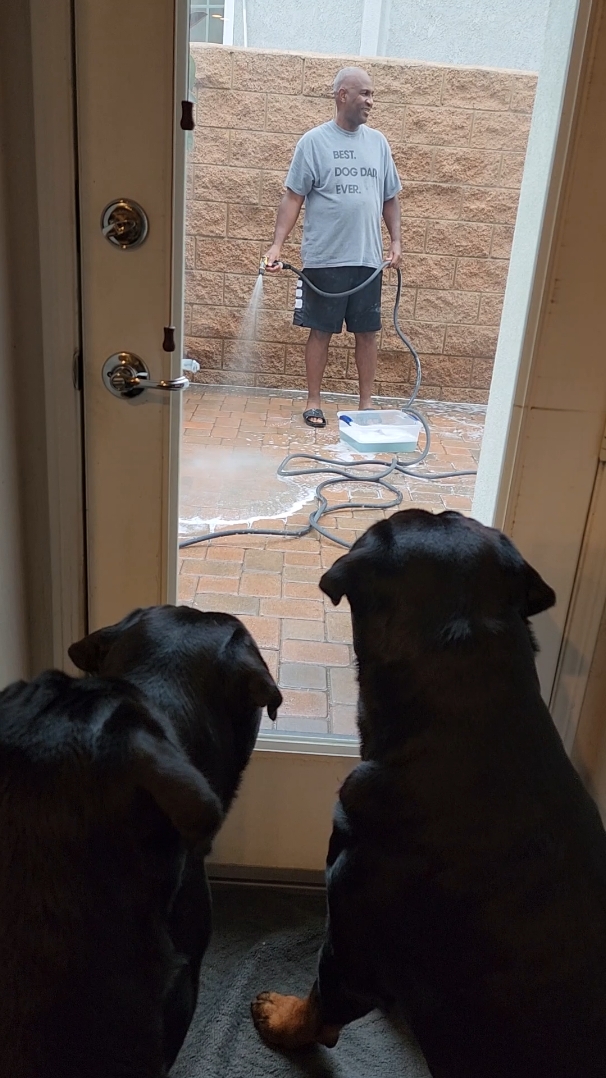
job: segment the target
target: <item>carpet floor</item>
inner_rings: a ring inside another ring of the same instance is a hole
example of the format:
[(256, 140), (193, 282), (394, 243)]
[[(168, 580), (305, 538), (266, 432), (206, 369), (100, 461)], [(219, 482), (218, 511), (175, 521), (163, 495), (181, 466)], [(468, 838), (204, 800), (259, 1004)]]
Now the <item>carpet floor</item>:
[(286, 1055), (266, 1047), (257, 1036), (250, 1017), (250, 1003), (259, 991), (270, 989), (292, 994), (307, 995), (315, 974), (316, 957), (323, 935), (325, 899), (321, 892), (218, 884), (214, 889), (214, 935), (203, 964), (199, 1002), (186, 1042), (171, 1072), (171, 1078), (431, 1078), (423, 1057), (404, 1025), (398, 1025), (376, 1012), (346, 1028), (335, 1049), (318, 1048)]

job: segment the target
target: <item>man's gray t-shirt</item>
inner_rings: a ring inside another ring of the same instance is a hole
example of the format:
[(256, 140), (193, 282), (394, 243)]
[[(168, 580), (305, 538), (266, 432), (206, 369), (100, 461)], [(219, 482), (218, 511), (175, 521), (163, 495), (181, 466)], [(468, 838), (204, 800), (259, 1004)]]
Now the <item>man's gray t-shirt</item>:
[(305, 196), (305, 216), (301, 251), (304, 267), (313, 268), (354, 265), (358, 266), (379, 267), (383, 260), (381, 225), (383, 204), (402, 189), (387, 139), (378, 131), (363, 125), (354, 132), (346, 131), (332, 120), (306, 132), (298, 142), (285, 183), (286, 187), (298, 195)]

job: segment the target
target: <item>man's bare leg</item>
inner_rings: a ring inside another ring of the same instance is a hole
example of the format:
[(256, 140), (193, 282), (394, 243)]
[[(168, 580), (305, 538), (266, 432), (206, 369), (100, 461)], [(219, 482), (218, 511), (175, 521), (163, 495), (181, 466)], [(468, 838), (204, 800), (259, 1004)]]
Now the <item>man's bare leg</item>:
[(360, 401), (359, 408), (364, 409), (372, 408), (372, 396), (376, 373), (378, 348), (376, 332), (355, 333), (355, 360), (358, 372)]
[(305, 355), (308, 395), (306, 410), (312, 408), (321, 408), (321, 385), (324, 372), (328, 359), (328, 349), (332, 334), (311, 329), (306, 346)]

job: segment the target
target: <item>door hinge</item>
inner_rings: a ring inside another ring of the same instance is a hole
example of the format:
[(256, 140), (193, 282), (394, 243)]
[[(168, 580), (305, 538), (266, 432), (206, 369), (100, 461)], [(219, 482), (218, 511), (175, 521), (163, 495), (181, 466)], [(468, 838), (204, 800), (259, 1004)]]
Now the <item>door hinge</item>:
[(181, 115), (180, 126), (183, 131), (192, 131), (195, 129), (194, 112), (193, 114), (194, 105), (192, 101), (186, 100), (181, 102)]
[(162, 347), (165, 352), (174, 352), (176, 347), (175, 342), (175, 326), (166, 326), (164, 329), (163, 342)]
[(602, 463), (606, 463), (606, 425), (602, 435), (602, 439), (599, 454), (599, 461)]
[(83, 361), (81, 352), (77, 351), (74, 354), (73, 361), (72, 374), (74, 387), (78, 391), (82, 391), (83, 385)]

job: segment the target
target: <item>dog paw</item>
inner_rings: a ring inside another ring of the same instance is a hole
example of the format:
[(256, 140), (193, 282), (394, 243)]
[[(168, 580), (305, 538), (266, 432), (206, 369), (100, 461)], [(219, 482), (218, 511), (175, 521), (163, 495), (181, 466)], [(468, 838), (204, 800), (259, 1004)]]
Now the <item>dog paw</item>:
[(273, 1046), (285, 1049), (298, 1049), (308, 1047), (314, 1044), (320, 1044), (333, 1048), (338, 1042), (341, 1027), (323, 1025), (320, 1018), (317, 997), (314, 992), (306, 999), (269, 992), (264, 992), (250, 1005), (255, 1028), (264, 1041)]
[(303, 1000), (294, 996), (286, 996), (271, 992), (264, 992), (259, 995), (251, 1005), (252, 1016), (255, 1027), (264, 1041), (270, 1045), (287, 1049), (302, 1048), (317, 1043), (317, 1017), (309, 999)]

